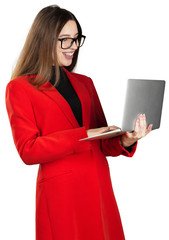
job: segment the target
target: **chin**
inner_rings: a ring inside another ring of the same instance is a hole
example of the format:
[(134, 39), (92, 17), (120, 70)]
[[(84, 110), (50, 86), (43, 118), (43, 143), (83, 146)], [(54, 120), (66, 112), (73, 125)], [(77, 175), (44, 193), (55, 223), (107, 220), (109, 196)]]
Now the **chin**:
[(68, 62), (63, 65), (67, 67), (70, 66), (72, 64), (72, 60), (71, 62), (68, 63)]
[(67, 67), (71, 65), (72, 64), (72, 60), (67, 60), (69, 61), (63, 61), (59, 64), (61, 67), (65, 67), (63, 66)]

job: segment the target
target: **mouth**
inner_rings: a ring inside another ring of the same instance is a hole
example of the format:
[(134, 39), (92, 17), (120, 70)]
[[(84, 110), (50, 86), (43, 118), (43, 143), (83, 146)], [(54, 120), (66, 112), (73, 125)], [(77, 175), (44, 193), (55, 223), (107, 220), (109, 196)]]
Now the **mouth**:
[(67, 53), (62, 53), (66, 56), (73, 56), (74, 52), (69, 52)]
[(64, 57), (69, 60), (72, 60), (73, 58), (73, 56), (74, 52), (63, 52)]

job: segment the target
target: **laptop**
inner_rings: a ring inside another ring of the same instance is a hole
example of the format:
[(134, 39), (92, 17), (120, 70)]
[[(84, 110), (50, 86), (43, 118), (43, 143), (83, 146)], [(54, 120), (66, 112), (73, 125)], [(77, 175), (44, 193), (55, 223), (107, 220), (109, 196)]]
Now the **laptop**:
[(93, 140), (110, 138), (118, 136), (123, 134), (127, 131), (131, 132), (134, 131), (134, 127), (135, 121), (138, 117), (139, 114), (145, 114), (146, 116), (147, 125), (152, 124), (153, 124), (153, 126), (152, 130), (157, 129), (160, 127), (161, 118), (165, 86), (165, 81), (163, 80), (156, 80), (134, 79), (129, 79), (127, 83), (126, 97), (125, 102), (123, 116), (122, 125), (121, 129), (118, 129), (110, 131), (90, 137), (85, 138), (80, 140)]

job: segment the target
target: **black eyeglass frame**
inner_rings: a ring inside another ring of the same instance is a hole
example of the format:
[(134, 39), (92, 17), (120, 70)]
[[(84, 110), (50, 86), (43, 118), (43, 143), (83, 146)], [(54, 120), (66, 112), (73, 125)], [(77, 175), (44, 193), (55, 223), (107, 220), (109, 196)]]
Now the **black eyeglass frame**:
[[(81, 45), (80, 46), (80, 43), (78, 47), (82, 47), (85, 41), (86, 37), (85, 35), (79, 35), (78, 37), (74, 38), (67, 37), (65, 38), (60, 38), (57, 40), (61, 42), (61, 48), (63, 49), (67, 49), (71, 48), (71, 47), (75, 41), (76, 45), (78, 44), (76, 42), (82, 38), (83, 38), (83, 41)], [(72, 39), (72, 41), (69, 47), (65, 48), (62, 47), (62, 42), (66, 39)]]

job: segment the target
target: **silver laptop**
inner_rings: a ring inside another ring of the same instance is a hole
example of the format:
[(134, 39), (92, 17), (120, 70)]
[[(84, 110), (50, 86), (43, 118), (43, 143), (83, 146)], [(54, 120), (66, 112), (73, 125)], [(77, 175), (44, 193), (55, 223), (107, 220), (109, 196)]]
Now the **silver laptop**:
[(129, 79), (127, 85), (125, 104), (121, 129), (111, 131), (100, 134), (90, 137), (82, 139), (80, 140), (92, 140), (108, 138), (115, 137), (124, 134), (124, 132), (129, 131), (131, 131), (130, 132), (134, 130), (134, 124), (139, 114), (144, 114), (146, 115), (147, 125), (152, 124), (153, 124), (153, 128), (151, 129), (158, 129), (160, 126), (162, 110), (164, 93), (165, 87), (165, 81), (163, 80), (156, 80), (134, 79)]
[(142, 114), (145, 113), (147, 122), (148, 125), (153, 123), (153, 129), (158, 129), (160, 126), (162, 109), (164, 93), (165, 85), (165, 81), (163, 80), (144, 80), (129, 79), (128, 81), (127, 88), (125, 104), (123, 117), (122, 128), (123, 131), (133, 131), (134, 129), (134, 124), (138, 114)]

